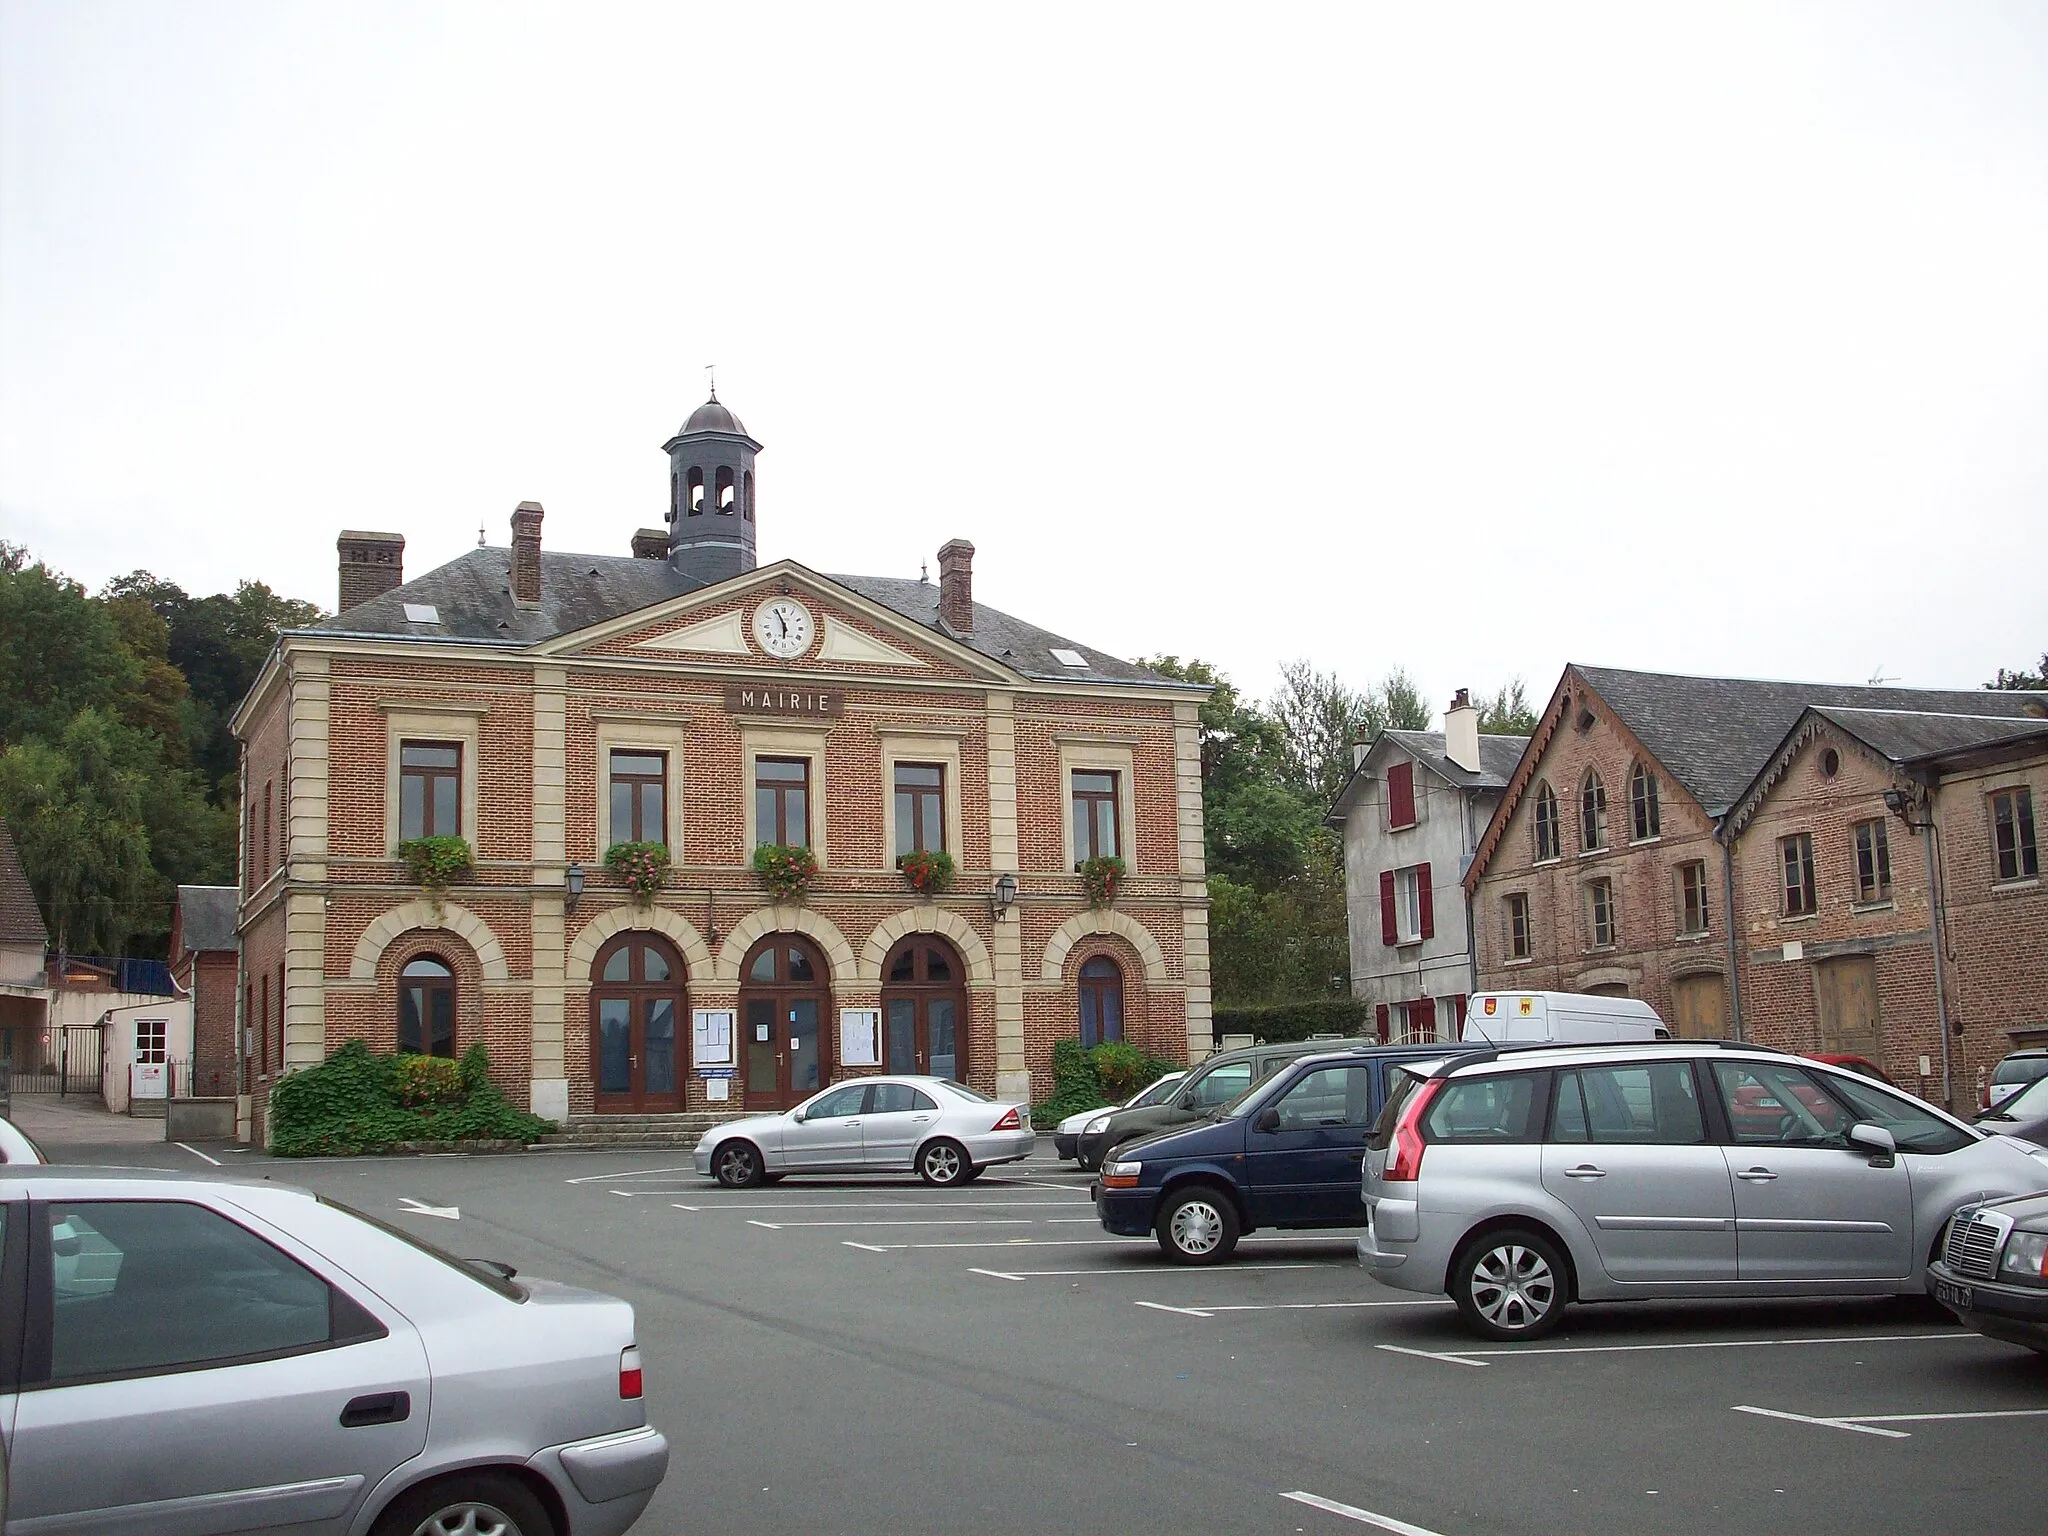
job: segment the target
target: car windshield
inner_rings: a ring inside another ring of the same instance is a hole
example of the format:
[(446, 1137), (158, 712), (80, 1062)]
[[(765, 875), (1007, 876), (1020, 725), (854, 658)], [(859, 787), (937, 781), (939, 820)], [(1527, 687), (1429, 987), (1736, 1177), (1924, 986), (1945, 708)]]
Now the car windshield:
[(2000, 1085), (2027, 1083), (2048, 1077), (2048, 1056), (2013, 1056), (2000, 1061), (1994, 1069), (1991, 1078), (1992, 1083)]
[(2048, 1116), (2048, 1076), (2036, 1080), (2020, 1091), (2006, 1098), (1990, 1112), (1980, 1118), (1991, 1120), (2026, 1120)]
[(1145, 1107), (1163, 1102), (1175, 1090), (1185, 1074), (1173, 1073), (1162, 1078), (1127, 1101), (1122, 1107), (1127, 1108)]
[(938, 1087), (959, 1097), (977, 1103), (993, 1103), (997, 1101), (965, 1084), (950, 1080), (938, 1080)]
[(340, 1211), (438, 1261), (505, 1299), (522, 1303), (528, 1299), (529, 1292), (508, 1275), (488, 1266), (490, 1261), (465, 1259), (343, 1202), (324, 1195), (316, 1195), (318, 1202)]

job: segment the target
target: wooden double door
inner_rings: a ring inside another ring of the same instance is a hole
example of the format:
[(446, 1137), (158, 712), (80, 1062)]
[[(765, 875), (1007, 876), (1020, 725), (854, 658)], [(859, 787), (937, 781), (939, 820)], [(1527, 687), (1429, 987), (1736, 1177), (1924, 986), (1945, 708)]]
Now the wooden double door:
[(591, 1060), (596, 1080), (594, 1100), (598, 1113), (657, 1113), (683, 1109), (687, 1043), (684, 1031), (687, 998), (681, 958), (661, 939), (638, 931), (617, 936), (600, 952), (594, 965), (591, 998)]
[(823, 957), (809, 942), (793, 935), (777, 934), (755, 946), (743, 966), (739, 1024), (745, 1107), (750, 1110), (790, 1108), (823, 1087), (833, 1047), (828, 974)]

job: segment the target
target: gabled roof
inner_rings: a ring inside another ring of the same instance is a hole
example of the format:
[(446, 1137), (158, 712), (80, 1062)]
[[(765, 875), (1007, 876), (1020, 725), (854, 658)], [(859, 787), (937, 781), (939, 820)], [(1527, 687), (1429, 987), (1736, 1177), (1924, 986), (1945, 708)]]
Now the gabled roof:
[(1333, 800), (1325, 823), (1335, 825), (1345, 821), (1354, 786), (1373, 774), (1378, 764), (1396, 748), (1454, 787), (1482, 792), (1504, 790), (1530, 740), (1521, 736), (1486, 734), (1479, 735), (1480, 770), (1476, 775), (1447, 759), (1445, 733), (1386, 729), (1377, 734)]
[(185, 951), (198, 952), (233, 950), (238, 947), (237, 926), (238, 889), (234, 887), (182, 885), (177, 888), (177, 913), (181, 946)]
[(0, 942), (47, 945), (48, 935), (38, 904), (8, 827), (4, 820), (0, 820)]
[[(524, 647), (570, 634), (691, 593), (714, 589), (661, 560), (542, 551), (541, 601), (535, 606), (518, 606), (510, 592), (510, 551), (501, 547), (481, 547), (313, 627), (307, 632)], [(1206, 690), (1156, 673), (976, 603), (973, 635), (958, 635), (939, 621), (939, 584), (903, 578), (831, 575), (814, 578), (836, 585), (1033, 680), (1137, 685)], [(432, 605), (439, 622), (424, 624), (407, 618), (406, 605)], [(1071, 668), (1052, 654), (1055, 647), (1079, 654), (1087, 665)]]

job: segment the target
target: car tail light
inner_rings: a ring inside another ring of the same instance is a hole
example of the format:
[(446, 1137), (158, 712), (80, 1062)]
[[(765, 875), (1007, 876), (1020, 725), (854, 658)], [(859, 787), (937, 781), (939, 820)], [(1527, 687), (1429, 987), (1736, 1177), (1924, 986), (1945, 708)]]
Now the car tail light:
[(643, 1373), (640, 1354), (636, 1346), (630, 1346), (621, 1351), (619, 1374), (619, 1394), (622, 1399), (640, 1399), (643, 1394)]
[(1393, 1155), (1387, 1164), (1382, 1177), (1387, 1182), (1413, 1182), (1418, 1178), (1425, 1147), (1420, 1127), (1422, 1118), (1432, 1100), (1445, 1085), (1446, 1079), (1436, 1078), (1425, 1082), (1408, 1100), (1396, 1125), (1392, 1140)]
[(991, 1129), (995, 1131), (1018, 1130), (1022, 1129), (1022, 1123), (1018, 1109), (1013, 1106), (1007, 1110)]

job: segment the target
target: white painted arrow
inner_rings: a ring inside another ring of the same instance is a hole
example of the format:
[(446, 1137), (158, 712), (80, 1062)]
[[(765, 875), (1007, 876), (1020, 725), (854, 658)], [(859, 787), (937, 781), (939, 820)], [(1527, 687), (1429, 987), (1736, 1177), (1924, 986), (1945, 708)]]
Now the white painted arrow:
[(440, 1207), (428, 1205), (411, 1197), (400, 1197), (401, 1204), (407, 1208), (407, 1213), (453, 1220), (460, 1220), (459, 1207)]

